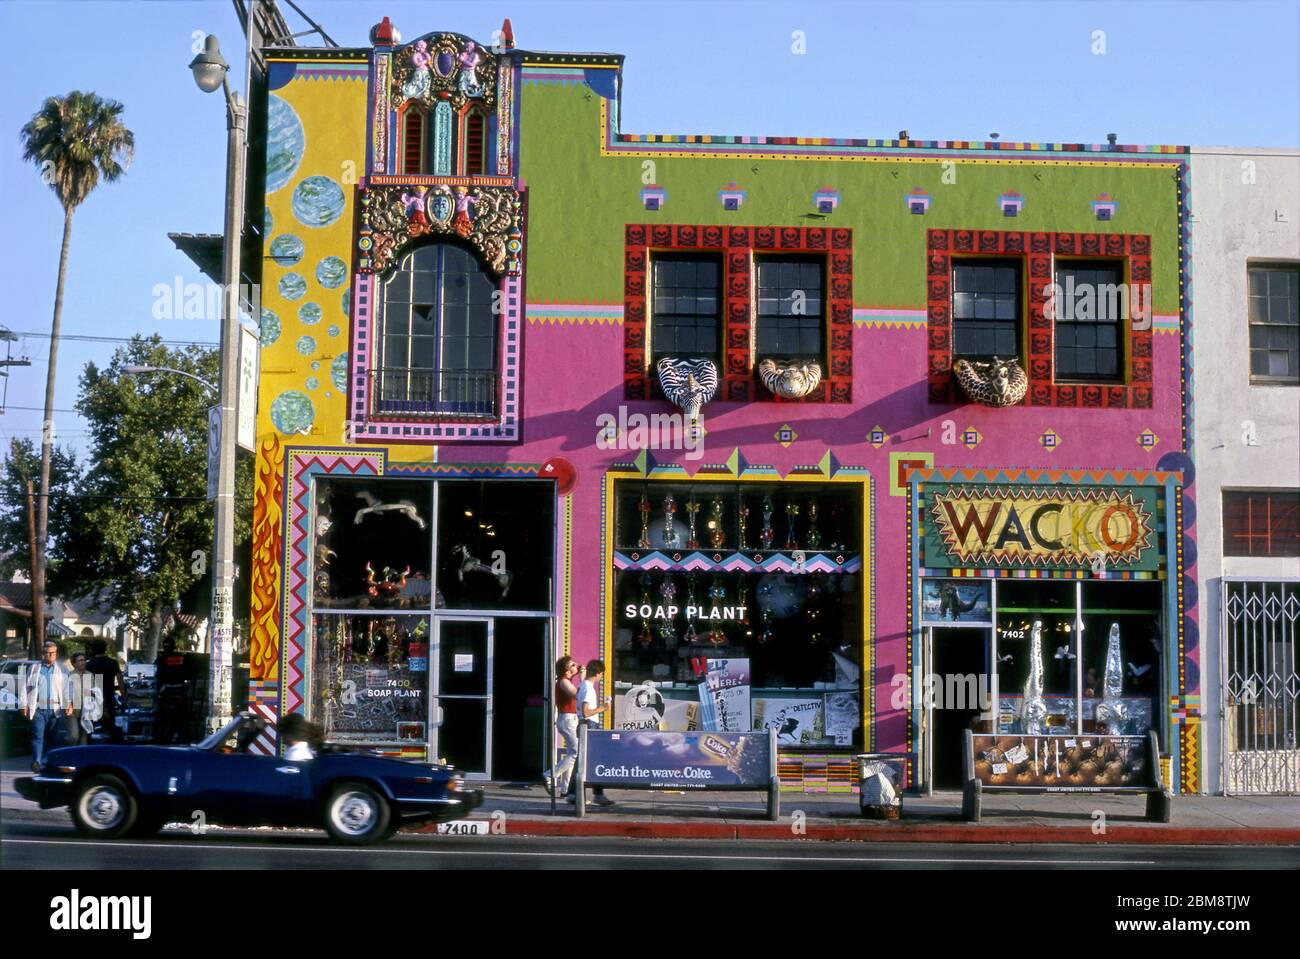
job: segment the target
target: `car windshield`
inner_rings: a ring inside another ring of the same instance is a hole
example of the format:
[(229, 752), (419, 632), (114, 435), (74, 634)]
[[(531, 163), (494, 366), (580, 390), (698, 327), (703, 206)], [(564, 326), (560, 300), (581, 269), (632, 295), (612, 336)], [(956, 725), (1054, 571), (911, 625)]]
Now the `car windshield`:
[(210, 750), (214, 749), (237, 731), (242, 721), (243, 717), (235, 716), (221, 729), (211, 734), (199, 743), (197, 749)]

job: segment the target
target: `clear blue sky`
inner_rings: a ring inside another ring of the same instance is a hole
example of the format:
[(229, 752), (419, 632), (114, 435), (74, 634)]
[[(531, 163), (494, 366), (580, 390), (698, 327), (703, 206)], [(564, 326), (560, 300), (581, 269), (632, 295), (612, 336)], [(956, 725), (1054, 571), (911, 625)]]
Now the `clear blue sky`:
[[(891, 137), (905, 127), (915, 139), (982, 139), (995, 130), (1005, 139), (1099, 142), (1114, 131), (1122, 143), (1294, 147), (1300, 144), (1300, 16), (1296, 2), (990, 3), (642, 2), (553, 3), (540, 0), (410, 3), (298, 0), (341, 45), (365, 46), (369, 27), (387, 13), (407, 40), (434, 30), (453, 30), (488, 42), (504, 16), (510, 16), (521, 49), (616, 52), (626, 55), (622, 126), (626, 132)], [(232, 65), (241, 61), (242, 37), (229, 0), (202, 2), (87, 2), (0, 3), (0, 31), (9, 41), (0, 111), (0, 204), (7, 227), (0, 238), (8, 307), (0, 321), (14, 331), (49, 331), (62, 220), (57, 203), (32, 166), (22, 165), (17, 131), (46, 96), (84, 88), (122, 101), (137, 142), (136, 162), (124, 181), (99, 189), (76, 214), (63, 332), (117, 336), (156, 332), (169, 339), (216, 341), (215, 320), (152, 319), (153, 286), (200, 279), (165, 235), (169, 231), (220, 232), (225, 136), (221, 98), (199, 94), (187, 70), (195, 34), (216, 32)], [(14, 344), (34, 365), (12, 371), (0, 435), (40, 437), (41, 407), (49, 340), (29, 338)], [(80, 372), (87, 360), (106, 360), (114, 345), (65, 342), (61, 348), (56, 408), (71, 409)], [(61, 436), (80, 448), (82, 426), (71, 412), (55, 415)], [(805, 34), (806, 54), (792, 53), (794, 30)], [(1096, 31), (1104, 31), (1105, 54), (1094, 53)]]

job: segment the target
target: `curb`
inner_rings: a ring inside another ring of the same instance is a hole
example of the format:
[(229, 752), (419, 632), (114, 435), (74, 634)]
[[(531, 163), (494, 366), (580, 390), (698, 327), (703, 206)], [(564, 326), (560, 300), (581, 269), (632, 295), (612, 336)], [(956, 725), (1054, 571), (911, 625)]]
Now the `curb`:
[[(794, 840), (973, 844), (1079, 844), (1300, 846), (1300, 828), (1207, 828), (1144, 826), (1118, 826), (1099, 836), (1087, 826), (1061, 828), (1037, 826), (883, 824), (873, 825), (807, 824), (801, 834), (795, 834), (790, 824), (766, 823), (616, 821), (510, 818), (507, 827), (509, 835), (630, 838), (726, 840)], [(431, 824), (408, 832), (436, 832), (436, 825)]]

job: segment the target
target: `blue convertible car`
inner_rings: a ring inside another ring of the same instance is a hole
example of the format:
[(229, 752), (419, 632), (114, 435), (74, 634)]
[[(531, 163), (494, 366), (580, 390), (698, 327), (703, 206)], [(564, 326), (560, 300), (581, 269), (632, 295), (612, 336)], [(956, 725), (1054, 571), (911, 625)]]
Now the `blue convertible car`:
[(17, 792), (45, 808), (69, 805), (74, 823), (83, 834), (101, 838), (154, 834), (167, 822), (323, 827), (338, 841), (360, 845), (388, 837), (403, 824), (450, 820), (462, 816), (481, 803), (482, 793), (465, 788), (464, 779), (448, 767), (328, 749), (309, 761), (293, 761), (248, 752), (266, 723), (246, 712), (197, 745), (187, 746), (89, 746), (60, 748), (49, 753), (39, 774), (16, 779)]

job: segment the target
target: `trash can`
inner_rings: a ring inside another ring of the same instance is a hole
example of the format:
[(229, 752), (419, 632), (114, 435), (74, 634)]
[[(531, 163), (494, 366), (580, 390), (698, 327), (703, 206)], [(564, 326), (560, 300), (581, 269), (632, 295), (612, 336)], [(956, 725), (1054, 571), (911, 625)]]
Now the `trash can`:
[(903, 768), (907, 758), (898, 754), (869, 753), (855, 756), (858, 767), (860, 806), (861, 815), (865, 818), (885, 820), (897, 820), (901, 817)]

